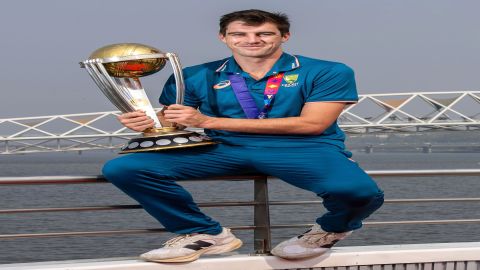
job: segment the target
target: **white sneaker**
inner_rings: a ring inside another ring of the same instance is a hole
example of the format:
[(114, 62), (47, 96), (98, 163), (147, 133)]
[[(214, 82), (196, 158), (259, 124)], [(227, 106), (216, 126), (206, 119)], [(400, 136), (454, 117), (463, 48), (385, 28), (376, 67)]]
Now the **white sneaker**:
[(316, 224), (313, 227), (302, 234), (280, 243), (270, 252), (274, 255), (286, 259), (298, 259), (318, 256), (326, 252), (337, 242), (343, 239), (352, 233), (351, 231), (342, 233), (325, 232), (321, 229), (320, 225)]
[(242, 241), (234, 236), (228, 228), (223, 228), (222, 232), (218, 235), (200, 234), (194, 234), (180, 235), (165, 242), (163, 248), (156, 249), (140, 255), (141, 258), (148, 261), (163, 262), (188, 262), (196, 260), (203, 254), (219, 254), (235, 250), (242, 246)]

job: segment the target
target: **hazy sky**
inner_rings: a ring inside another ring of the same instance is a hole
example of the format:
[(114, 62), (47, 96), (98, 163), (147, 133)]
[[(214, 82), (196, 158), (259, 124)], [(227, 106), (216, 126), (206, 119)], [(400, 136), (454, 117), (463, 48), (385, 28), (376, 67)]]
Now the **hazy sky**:
[[(290, 16), (292, 37), (285, 47), (285, 51), (312, 57), (343, 62), (355, 69), (359, 93), (391, 93), (395, 92), (480, 90), (480, 15), (480, 1), (444, 0), (351, 1), (261, 0), (224, 1), (204, 0), (149, 1), (87, 0), (78, 1), (56, 0), (27, 1), (23, 0), (1, 1), (0, 16), (0, 58), (2, 62), (0, 74), (1, 91), (0, 118), (116, 110), (93, 83), (85, 70), (79, 68), (78, 62), (87, 58), (95, 49), (108, 44), (126, 42), (136, 42), (151, 45), (164, 51), (177, 52), (183, 65), (188, 66), (229, 56), (229, 52), (217, 38), (218, 19), (222, 14), (237, 10), (254, 8), (284, 12)], [(169, 67), (145, 80), (145, 85), (152, 101), (157, 99), (165, 79), (172, 72)]]

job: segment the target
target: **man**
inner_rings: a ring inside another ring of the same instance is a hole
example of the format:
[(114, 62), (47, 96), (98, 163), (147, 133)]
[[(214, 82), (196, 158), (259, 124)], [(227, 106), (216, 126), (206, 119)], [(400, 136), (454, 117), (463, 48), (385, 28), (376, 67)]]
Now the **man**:
[[(103, 172), (107, 179), (137, 201), (169, 231), (181, 235), (166, 242), (164, 246), (141, 255), (146, 260), (162, 262), (194, 261), (202, 254), (218, 254), (239, 248), (242, 243), (229, 230), (201, 212), (188, 192), (179, 185), (174, 180), (251, 173), (261, 173), (277, 177), (295, 186), (314, 192), (321, 197), (328, 212), (316, 220), (316, 224), (307, 232), (279, 244), (271, 251), (274, 255), (289, 259), (305, 258), (322, 254), (338, 241), (362, 226), (362, 221), (383, 204), (383, 193), (366, 173), (351, 159), (351, 153), (345, 150), (343, 133), (338, 127), (336, 120), (346, 104), (357, 102), (357, 96), (353, 71), (343, 64), (290, 55), (283, 52), (280, 46), (290, 38), (288, 18), (282, 14), (274, 14), (259, 10), (245, 10), (224, 15), (220, 21), (219, 39), (232, 51), (233, 57), (184, 69), (186, 89), (185, 105), (175, 104), (175, 89), (173, 76), (167, 81), (159, 101), (168, 107), (163, 112), (164, 120), (189, 127), (205, 128), (205, 133), (222, 144), (174, 151), (126, 155), (110, 161), (105, 166)], [(140, 111), (120, 115), (120, 122), (133, 130), (140, 131), (153, 126), (153, 121)]]

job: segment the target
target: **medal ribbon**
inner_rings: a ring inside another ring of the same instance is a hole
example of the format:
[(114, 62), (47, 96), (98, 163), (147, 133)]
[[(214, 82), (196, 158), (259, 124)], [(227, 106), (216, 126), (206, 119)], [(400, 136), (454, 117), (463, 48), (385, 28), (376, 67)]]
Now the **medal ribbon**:
[(237, 74), (229, 74), (228, 77), (231, 83), (231, 87), (233, 88), (235, 95), (243, 110), (247, 117), (247, 118), (251, 119), (258, 118), (259, 112), (258, 108), (251, 94), (248, 90), (248, 88), (244, 79), (241, 75)]
[(262, 110), (258, 116), (259, 119), (263, 119), (268, 117), (268, 112), (271, 108), (273, 106), (273, 102), (278, 91), (280, 87), (283, 77), (284, 73), (280, 73), (276, 75), (269, 77), (264, 92), (264, 106)]
[(248, 90), (245, 80), (241, 75), (237, 74), (232, 74), (228, 75), (230, 81), (236, 97), (246, 115), (250, 119), (262, 119), (267, 118), (268, 112), (271, 108), (273, 106), (273, 102), (280, 86), (283, 78), (284, 73), (280, 73), (269, 77), (264, 92), (264, 105), (260, 113), (251, 94)]

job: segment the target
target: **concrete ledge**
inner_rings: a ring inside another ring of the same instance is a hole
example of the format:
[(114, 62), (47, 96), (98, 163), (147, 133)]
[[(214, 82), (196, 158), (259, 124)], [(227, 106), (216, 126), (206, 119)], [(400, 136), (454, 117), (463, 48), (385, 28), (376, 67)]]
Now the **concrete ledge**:
[(189, 263), (165, 264), (146, 262), (133, 258), (112, 258), (89, 260), (78, 260), (0, 265), (1, 270), (23, 270), (28, 269), (51, 270), (111, 270), (115, 269), (130, 270), (176, 270), (180, 269), (191, 270), (205, 269), (212, 270), (255, 270), (260, 269), (264, 270), (333, 267), (341, 267), (367, 265), (385, 265), (419, 263), (430, 263), (464, 261), (475, 261), (480, 262), (480, 242), (470, 242), (466, 243), (453, 243), (406, 245), (359, 246), (353, 247), (339, 247), (322, 256), (305, 260), (290, 261), (271, 256), (228, 255), (224, 256), (206, 256), (199, 260)]

